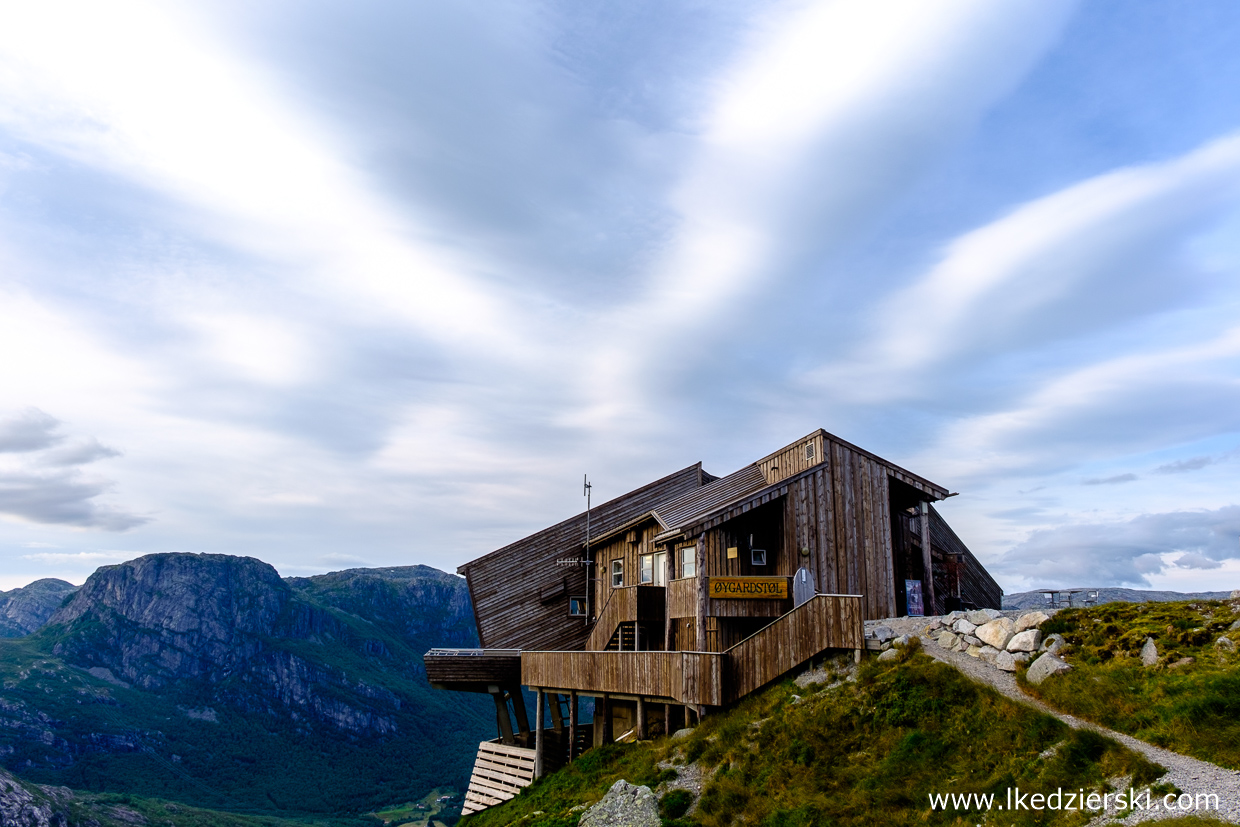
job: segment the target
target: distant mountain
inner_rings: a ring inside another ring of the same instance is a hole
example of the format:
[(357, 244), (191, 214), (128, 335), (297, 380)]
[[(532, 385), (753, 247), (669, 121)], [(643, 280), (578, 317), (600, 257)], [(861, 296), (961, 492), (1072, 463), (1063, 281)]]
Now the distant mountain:
[[(1073, 605), (1083, 605), (1087, 592), (1098, 591), (1097, 603), (1118, 602), (1168, 602), (1190, 600), (1226, 600), (1233, 593), (1229, 591), (1182, 593), (1172, 591), (1140, 590), (1121, 588), (1100, 588), (1084, 590), (1073, 596)], [(1041, 608), (1046, 605), (1046, 594), (1035, 591), (1003, 595), (1003, 609), (1020, 609)]]
[(73, 593), (78, 587), (66, 581), (48, 578), (39, 580), (21, 588), (0, 592), (0, 638), (21, 637), (32, 633), (42, 626), (62, 604), (67, 596)]
[(0, 642), (0, 764), (38, 783), (170, 798), (205, 807), (290, 814), (356, 811), (418, 798), (433, 787), (464, 782), (479, 740), (493, 737), (494, 709), (489, 698), (430, 690), (420, 655), (433, 646), (477, 645), (464, 580), (426, 567), (366, 569), (284, 581), (272, 567), (256, 559), (212, 554), (158, 554), (99, 569), (33, 636)]

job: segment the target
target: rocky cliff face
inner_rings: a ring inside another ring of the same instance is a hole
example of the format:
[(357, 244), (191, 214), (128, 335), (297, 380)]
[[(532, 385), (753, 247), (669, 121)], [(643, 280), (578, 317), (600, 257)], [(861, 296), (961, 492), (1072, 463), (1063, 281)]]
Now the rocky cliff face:
[(27, 586), (0, 593), (0, 638), (19, 637), (31, 634), (44, 625), (52, 615), (78, 587), (65, 581), (51, 578), (35, 581)]
[(208, 700), (272, 714), (289, 713), (295, 719), (312, 718), (354, 733), (391, 733), (397, 726), (391, 714), (402, 704), (394, 692), (343, 667), (350, 655), (362, 654), (382, 669), (420, 677), (421, 663), (396, 658), (390, 633), (413, 648), (470, 643), (472, 617), (462, 580), (427, 567), (356, 570), (285, 582), (271, 566), (256, 559), (214, 554), (154, 554), (98, 570), (48, 622), (44, 633), (55, 640), (52, 651), (70, 663), (143, 689), (181, 688)]

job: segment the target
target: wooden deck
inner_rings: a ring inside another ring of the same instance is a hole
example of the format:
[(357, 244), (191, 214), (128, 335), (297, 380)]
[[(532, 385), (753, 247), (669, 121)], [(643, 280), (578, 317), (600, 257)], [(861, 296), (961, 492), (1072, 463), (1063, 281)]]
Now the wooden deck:
[(640, 697), (648, 700), (700, 706), (719, 706), (733, 702), (829, 649), (863, 649), (862, 597), (855, 595), (818, 595), (723, 653), (662, 651), (614, 652), (587, 651), (527, 652), (521, 653), (521, 684), (554, 692), (576, 691), (580, 694)]
[(431, 649), (423, 657), (428, 681), (433, 688), (461, 691), (488, 692), (490, 687), (514, 687), (520, 684), (520, 673), (521, 652), (514, 649), (440, 649)]

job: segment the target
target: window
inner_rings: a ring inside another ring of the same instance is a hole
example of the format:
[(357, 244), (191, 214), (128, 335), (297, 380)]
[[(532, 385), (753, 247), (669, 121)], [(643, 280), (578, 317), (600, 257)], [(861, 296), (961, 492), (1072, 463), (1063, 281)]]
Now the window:
[(639, 582), (643, 584), (651, 584), (659, 586), (666, 586), (666, 552), (659, 552), (640, 556), (639, 561), (640, 568), (639, 575)]
[(681, 566), (680, 573), (682, 578), (696, 577), (696, 546), (686, 546), (679, 549), (678, 552), (681, 556)]
[(585, 596), (570, 596), (569, 601), (569, 615), (576, 617), (584, 617), (586, 614), (586, 600)]
[(618, 588), (623, 587), (624, 583), (623, 559), (617, 559), (612, 561), (611, 566), (611, 584), (612, 588)]
[(755, 566), (767, 566), (767, 555), (766, 550), (754, 548), (755, 549), (751, 549), (751, 563)]

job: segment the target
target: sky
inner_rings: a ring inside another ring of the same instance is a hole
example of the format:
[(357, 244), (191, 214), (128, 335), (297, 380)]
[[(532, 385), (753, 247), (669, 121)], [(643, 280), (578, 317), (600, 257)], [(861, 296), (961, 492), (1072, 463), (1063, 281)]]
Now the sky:
[(0, 590), (55, 576), (79, 584), (97, 567), (160, 551), (254, 555), (290, 577), (360, 566), (455, 566), (582, 510), (584, 473), (598, 503), (700, 460), (715, 475), (731, 472), (820, 427), (959, 493), (938, 508), (1007, 592), (1051, 586), (1127, 586), (1187, 591), (1240, 588), (1240, 7), (1229, 0), (1112, 3), (1023, 0), (780, 2), (677, 0), (410, 3), (405, 0), (41, 3), (0, 6)]

